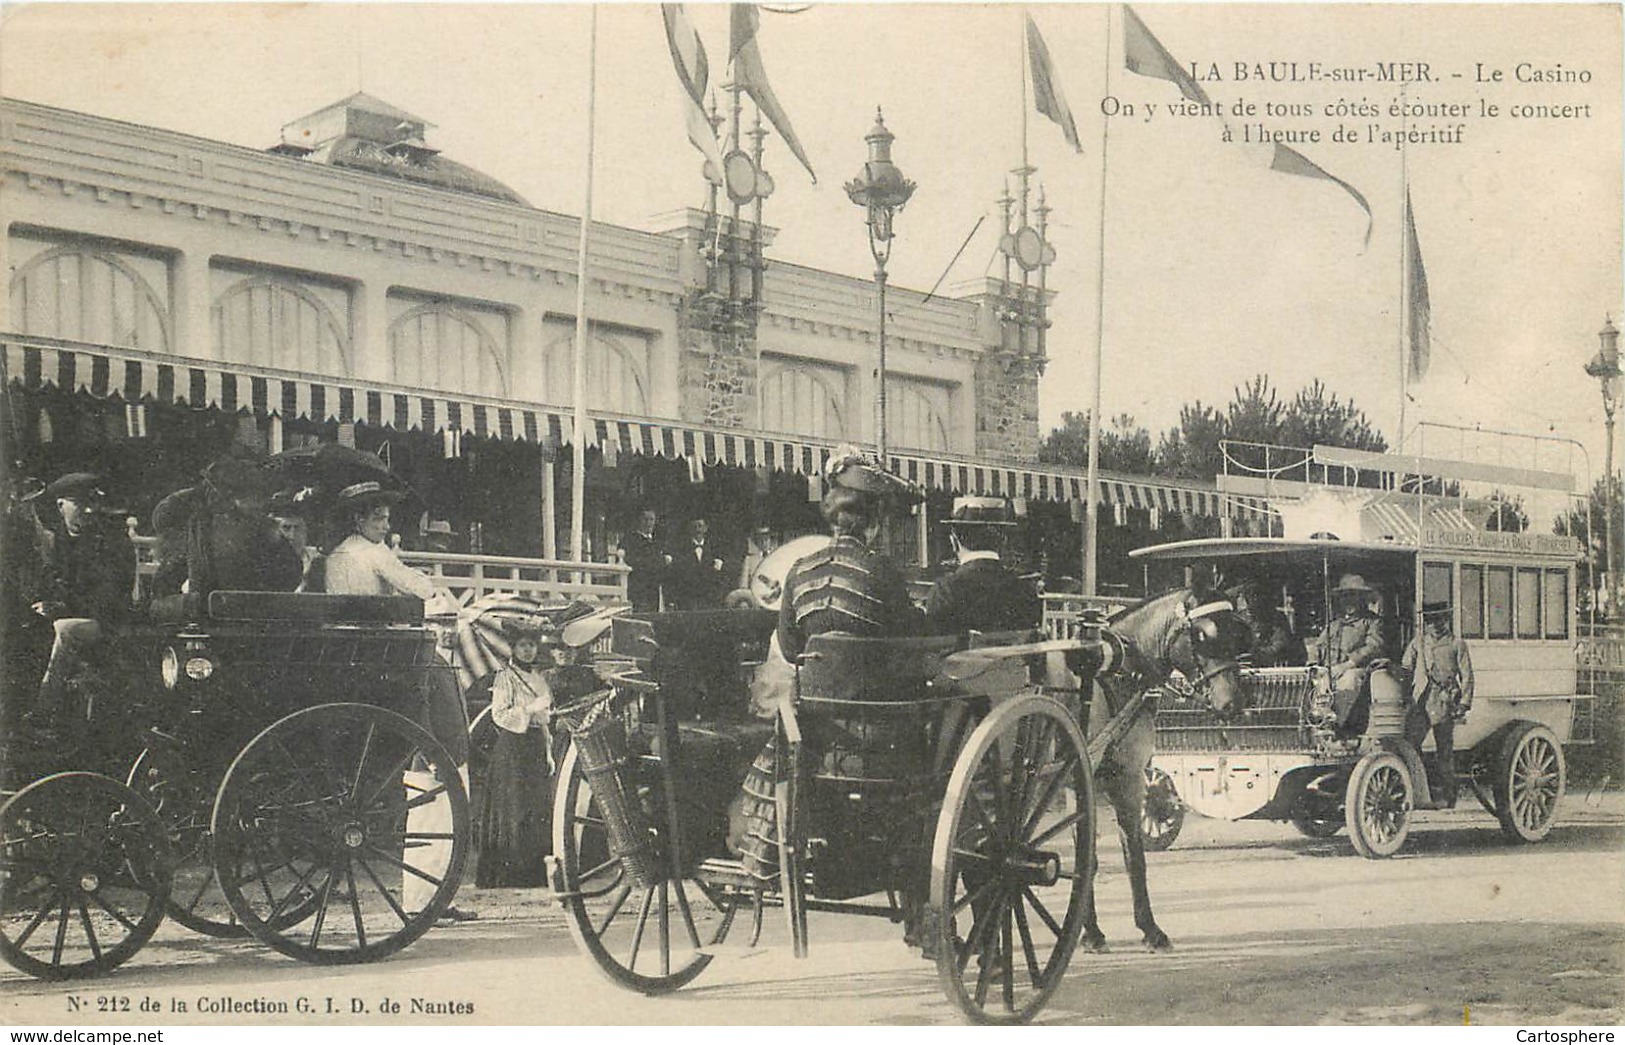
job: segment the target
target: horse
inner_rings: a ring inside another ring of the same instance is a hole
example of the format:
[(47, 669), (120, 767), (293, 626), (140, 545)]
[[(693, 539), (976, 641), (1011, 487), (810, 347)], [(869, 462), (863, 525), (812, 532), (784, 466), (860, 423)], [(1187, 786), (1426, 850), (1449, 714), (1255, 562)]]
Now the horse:
[[(1251, 631), (1230, 602), (1219, 593), (1198, 587), (1175, 590), (1107, 618), (1106, 629), (1123, 645), (1123, 658), (1114, 668), (1097, 677), (1096, 701), (1104, 703), (1107, 716), (1093, 716), (1091, 735), (1096, 735), (1143, 691), (1164, 684), (1175, 668), (1198, 690), (1204, 690), (1213, 709), (1223, 717), (1239, 709), (1239, 656), (1250, 647)], [(1165, 951), (1173, 947), (1168, 935), (1156, 924), (1149, 899), (1141, 827), (1146, 795), (1146, 774), (1155, 748), (1154, 702), (1147, 700), (1131, 713), (1132, 721), (1114, 723), (1109, 729), (1124, 731), (1102, 752), (1096, 778), (1113, 806), (1133, 899), (1135, 921), (1149, 950)], [(1106, 950), (1106, 942), (1097, 922), (1093, 874), (1085, 891), (1083, 948), (1094, 953)]]

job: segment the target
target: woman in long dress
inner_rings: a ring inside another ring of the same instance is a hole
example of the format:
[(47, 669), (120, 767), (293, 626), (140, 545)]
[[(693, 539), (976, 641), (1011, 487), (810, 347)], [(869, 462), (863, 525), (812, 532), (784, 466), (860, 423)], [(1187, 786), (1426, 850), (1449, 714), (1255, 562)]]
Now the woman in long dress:
[(558, 642), (556, 633), (538, 624), (517, 624), (510, 632), (511, 660), (493, 677), (490, 717), (497, 730), (487, 775), (480, 825), (481, 846), (476, 882), (479, 887), (534, 887), (546, 884), (545, 858), (550, 852), (552, 780), (555, 768), (551, 722), (554, 698), (547, 674)]

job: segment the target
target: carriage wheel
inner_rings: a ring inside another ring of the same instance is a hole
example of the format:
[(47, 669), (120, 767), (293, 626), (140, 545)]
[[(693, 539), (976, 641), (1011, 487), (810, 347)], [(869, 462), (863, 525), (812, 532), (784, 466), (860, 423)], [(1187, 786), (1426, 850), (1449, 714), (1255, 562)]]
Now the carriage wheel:
[[(249, 934), (229, 907), (215, 874), (209, 841), (209, 825), (216, 788), (214, 780), (191, 769), (177, 752), (161, 747), (148, 747), (137, 757), (127, 777), (127, 784), (151, 804), (167, 834), (172, 854), (171, 886), (166, 907), (168, 917), (194, 932), (222, 939), (246, 938)], [(314, 903), (305, 903), (291, 909), (278, 918), (278, 926), (294, 925), (314, 912)]]
[(1179, 797), (1172, 777), (1160, 768), (1146, 766), (1146, 791), (1141, 822), (1142, 844), (1146, 851), (1165, 851), (1173, 845), (1183, 825), (1186, 809)]
[(1392, 751), (1381, 750), (1368, 753), (1355, 765), (1349, 780), (1345, 802), (1345, 819), (1354, 848), (1361, 855), (1372, 859), (1391, 856), (1400, 849), (1408, 836), (1413, 800), (1413, 787), (1410, 772), (1404, 760)]
[(712, 887), (674, 870), (671, 843), (678, 836), (660, 787), (660, 773), (648, 763), (633, 759), (626, 771), (640, 774), (637, 790), (655, 830), (657, 858), (667, 870), (665, 879), (650, 888), (641, 888), (627, 877), (620, 859), (609, 852), (607, 830), (580, 763), (578, 748), (572, 743), (560, 765), (554, 806), (553, 843), (557, 864), (553, 887), (568, 915), (568, 926), (578, 945), (591, 956), (602, 973), (618, 986), (651, 995), (675, 991), (695, 979), (711, 962), (710, 948), (722, 944), (732, 924), (735, 908)]
[(938, 975), (944, 991), (972, 1020), (983, 1023), (1022, 1023), (1034, 1017), (1058, 986), (1081, 932), (1084, 894), (1093, 869), (1095, 824), (1092, 780), (1083, 736), (1065, 708), (1047, 697), (1028, 696), (1001, 703), (973, 732), (955, 765), (937, 826), (932, 855), (931, 906), (936, 925)]
[(52, 775), (25, 787), (0, 808), (0, 956), (19, 970), (43, 979), (62, 980), (91, 976), (112, 969), (132, 957), (152, 936), (164, 916), (164, 898), (169, 892), (167, 843), (156, 814), (139, 795), (112, 779), (94, 773), (74, 772)]
[(330, 703), (293, 713), (263, 730), (233, 761), (221, 783), (211, 822), (213, 866), (227, 904), (251, 935), (282, 953), (314, 964), (348, 964), (380, 959), (403, 949), (434, 925), (457, 891), (467, 854), (468, 810), (463, 781), (444, 748), (425, 730), (400, 715), (371, 705)]
[(1534, 723), (1523, 723), (1512, 730), (1503, 744), (1493, 783), (1496, 814), (1506, 835), (1515, 842), (1537, 842), (1545, 838), (1554, 824), (1559, 806), (1566, 789), (1566, 762), (1561, 746), (1549, 727)]

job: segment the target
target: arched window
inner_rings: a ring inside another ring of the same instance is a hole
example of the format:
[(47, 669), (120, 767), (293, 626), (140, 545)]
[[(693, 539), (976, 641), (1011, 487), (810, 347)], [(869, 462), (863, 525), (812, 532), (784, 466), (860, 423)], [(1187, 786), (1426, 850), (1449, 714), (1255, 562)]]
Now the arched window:
[(348, 333), (330, 308), (306, 288), (281, 278), (254, 276), (227, 288), (214, 305), (215, 346), (219, 358), (234, 362), (337, 376), (350, 375)]
[(169, 347), (168, 318), (162, 300), (150, 285), (134, 268), (114, 254), (73, 246), (48, 249), (25, 264), (13, 275), (9, 287), (11, 320), (16, 332), (92, 343), (165, 352)]
[(395, 382), (411, 386), (504, 397), (508, 394), (508, 381), (503, 356), (496, 341), (476, 316), (447, 302), (427, 302), (411, 309), (391, 323), (388, 340)]
[(897, 447), (920, 450), (949, 450), (951, 445), (948, 436), (949, 388), (931, 383), (901, 379), (891, 379), (887, 381), (888, 395), (888, 443)]
[[(642, 415), (648, 412), (646, 389), (641, 366), (630, 350), (616, 339), (600, 332), (593, 332), (590, 338), (587, 355), (586, 396), (588, 408), (621, 413)], [(574, 365), (574, 338), (572, 334), (557, 336), (547, 347), (544, 358), (544, 402), (557, 405), (572, 405)]]
[(782, 365), (763, 374), (758, 389), (760, 426), (763, 430), (834, 439), (845, 437), (844, 396), (839, 390), (840, 372), (796, 365)]

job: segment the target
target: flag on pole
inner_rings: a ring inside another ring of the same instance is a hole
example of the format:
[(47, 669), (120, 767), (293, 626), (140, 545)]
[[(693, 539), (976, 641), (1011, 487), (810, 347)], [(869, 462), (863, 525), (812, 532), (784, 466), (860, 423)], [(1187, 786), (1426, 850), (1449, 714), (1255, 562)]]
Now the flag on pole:
[(1031, 16), (1025, 15), (1029, 63), (1031, 70), (1034, 104), (1037, 111), (1057, 124), (1061, 129), (1068, 143), (1079, 153), (1083, 152), (1081, 141), (1073, 116), (1062, 92), (1048, 48)]
[[(1223, 114), (1184, 66), (1179, 63), (1155, 37), (1129, 6), (1124, 4), (1124, 63), (1131, 72), (1173, 82), (1190, 102), (1213, 107), (1213, 115), (1224, 121)], [(1269, 168), (1278, 172), (1328, 181), (1342, 188), (1366, 213), (1368, 221), (1364, 242), (1369, 243), (1373, 221), (1371, 207), (1363, 194), (1345, 181), (1331, 174), (1290, 147), (1275, 142), (1269, 146)]]
[(707, 54), (702, 41), (681, 4), (661, 4), (666, 37), (678, 79), (683, 89), (682, 106), (689, 140), (706, 160), (705, 176), (712, 182), (720, 184), (722, 175), (722, 161), (715, 132), (704, 110), (704, 96), (708, 86), (709, 70)]
[(1407, 186), (1404, 207), (1404, 225), (1406, 276), (1406, 307), (1408, 314), (1407, 338), (1408, 362), (1411, 378), (1420, 379), (1427, 372), (1430, 356), (1430, 305), (1428, 285), (1420, 249), (1409, 192)]
[(1363, 243), (1369, 244), (1373, 221), (1372, 210), (1366, 198), (1350, 184), (1326, 171), (1295, 150), (1285, 145), (1277, 143), (1273, 147), (1273, 152), (1270, 169), (1299, 176), (1323, 179), (1333, 183), (1345, 190), (1367, 215), (1368, 224)]
[(1126, 68), (1137, 74), (1166, 80), (1175, 84), (1186, 98), (1195, 104), (1211, 105), (1209, 97), (1184, 67), (1180, 65), (1154, 36), (1131, 8), (1124, 4), (1124, 51)]
[(735, 84), (746, 92), (779, 133), (794, 156), (806, 169), (816, 185), (816, 174), (803, 148), (767, 79), (756, 37), (759, 27), (760, 16), (756, 4), (738, 3), (731, 7), (730, 60)]

